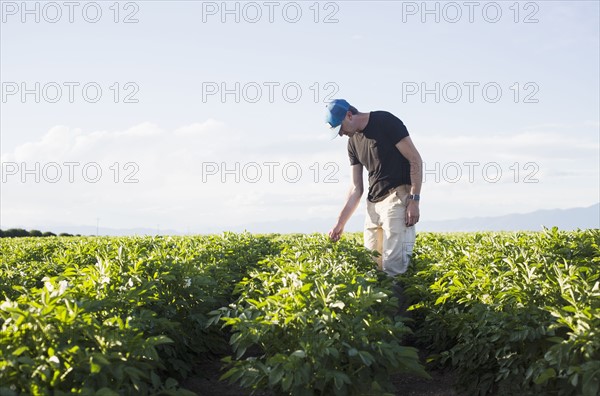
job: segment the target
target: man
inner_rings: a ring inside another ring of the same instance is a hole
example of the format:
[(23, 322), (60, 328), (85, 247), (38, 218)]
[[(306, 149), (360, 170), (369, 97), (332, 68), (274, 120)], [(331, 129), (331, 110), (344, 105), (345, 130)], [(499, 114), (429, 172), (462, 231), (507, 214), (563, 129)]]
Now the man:
[(359, 204), (363, 191), (363, 167), (367, 169), (369, 182), (366, 216), (364, 228), (364, 243), (366, 248), (377, 251), (381, 254), (377, 259), (378, 268), (393, 276), (403, 273), (407, 270), (416, 235), (414, 225), (419, 221), (419, 203), (422, 180), (422, 160), (409, 135), (407, 129), (399, 118), (386, 111), (374, 111), (367, 113), (361, 113), (344, 99), (335, 99), (328, 104), (326, 119), (336, 136), (349, 136), (348, 151), (351, 167), (351, 187), (336, 224), (329, 233), (331, 240), (338, 241), (347, 222)]

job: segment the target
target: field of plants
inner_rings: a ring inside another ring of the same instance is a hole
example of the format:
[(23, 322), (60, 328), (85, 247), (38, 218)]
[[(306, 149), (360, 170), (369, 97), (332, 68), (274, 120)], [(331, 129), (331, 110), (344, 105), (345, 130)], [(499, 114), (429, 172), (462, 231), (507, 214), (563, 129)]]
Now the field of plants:
[[(0, 240), (0, 395), (194, 395), (182, 386), (189, 377), (200, 375), (195, 369), (200, 361), (222, 362), (222, 378), (241, 387), (277, 395), (395, 395), (392, 378), (403, 373), (426, 377), (431, 369), (447, 368), (455, 373), (458, 390), (467, 395), (597, 395), (600, 389), (600, 230), (562, 232), (555, 229), (534, 233), (419, 234), (411, 268), (407, 273), (392, 280), (376, 270), (359, 234), (348, 235), (335, 244), (322, 235), (261, 235), (225, 233), (221, 235), (185, 237), (83, 237), (5, 238)], [(397, 291), (402, 288), (411, 308), (406, 313), (398, 308)], [(419, 361), (418, 349), (427, 353), (427, 362)]]

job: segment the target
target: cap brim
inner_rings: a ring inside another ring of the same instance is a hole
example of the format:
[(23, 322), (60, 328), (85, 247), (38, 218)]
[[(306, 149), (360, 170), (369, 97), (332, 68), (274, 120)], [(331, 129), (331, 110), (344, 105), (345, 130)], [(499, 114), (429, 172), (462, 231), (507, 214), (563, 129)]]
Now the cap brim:
[(331, 127), (329, 128), (331, 136), (331, 140), (332, 140), (339, 136), (340, 128), (341, 128), (341, 124), (336, 127)]

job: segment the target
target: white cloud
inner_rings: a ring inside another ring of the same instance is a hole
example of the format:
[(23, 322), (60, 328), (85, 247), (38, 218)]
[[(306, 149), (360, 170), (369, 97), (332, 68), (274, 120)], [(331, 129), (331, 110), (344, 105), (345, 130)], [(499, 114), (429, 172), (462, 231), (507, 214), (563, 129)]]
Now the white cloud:
[[(421, 206), (425, 216), (430, 220), (462, 217), (498, 215), (545, 209), (588, 206), (598, 201), (600, 148), (595, 123), (586, 122), (575, 125), (561, 124), (541, 124), (498, 135), (470, 135), (454, 136), (422, 134), (413, 138), (424, 159), (426, 172), (423, 190), (424, 201)], [(566, 203), (562, 191), (568, 191), (572, 199)]]
[[(342, 207), (349, 183), (349, 170), (346, 151), (346, 139), (331, 141), (323, 135), (297, 134), (263, 141), (247, 131), (235, 130), (222, 121), (210, 119), (167, 130), (147, 121), (123, 130), (107, 131), (87, 131), (62, 125), (51, 128), (39, 139), (25, 143), (2, 155), (2, 223), (10, 225), (73, 223), (91, 225), (99, 216), (104, 227), (122, 228), (143, 227), (186, 230), (201, 232), (209, 227), (233, 228), (240, 225), (269, 221), (302, 221), (312, 218), (334, 220)], [(590, 134), (578, 139), (569, 138), (565, 131), (574, 127), (565, 125), (546, 125), (504, 135), (488, 136), (446, 136), (421, 134), (414, 140), (425, 160), (427, 173), (423, 189), (422, 215), (429, 220), (500, 214), (547, 208), (583, 206), (595, 203), (594, 190), (598, 185), (598, 140)], [(557, 189), (567, 184), (571, 198), (567, 203)], [(57, 169), (63, 174), (59, 181), (52, 182)], [(99, 180), (92, 180), (98, 167), (102, 174)], [(87, 175), (83, 172), (85, 165), (97, 164), (89, 168)], [(78, 163), (75, 168), (69, 169), (66, 163)], [(362, 205), (356, 213), (361, 217)]]
[(560, 126), (561, 132), (552, 131), (558, 126), (545, 125), (529, 128), (525, 131), (503, 135), (483, 136), (466, 135), (462, 136), (428, 135), (417, 137), (419, 147), (423, 147), (427, 158), (434, 161), (443, 161), (452, 160), (460, 162), (465, 161), (492, 161), (497, 160), (526, 162), (531, 161), (554, 161), (561, 159), (593, 160), (598, 158), (600, 147), (597, 136), (592, 133), (583, 136), (579, 134), (575, 136), (571, 129), (577, 129), (573, 127)]
[(175, 130), (173, 134), (184, 136), (194, 135), (210, 137), (211, 133), (216, 133), (224, 129), (226, 123), (212, 119), (208, 119), (207, 121), (200, 123), (195, 123), (181, 127)]
[[(184, 227), (199, 231), (208, 224), (226, 227), (258, 221), (268, 214), (270, 218), (297, 218), (316, 212), (311, 208), (323, 205), (324, 197), (334, 191), (340, 191), (347, 169), (325, 164), (344, 157), (345, 151), (338, 152), (335, 146), (317, 144), (307, 135), (283, 136), (278, 141), (262, 141), (251, 135), (234, 130), (221, 121), (211, 119), (182, 126), (170, 131), (148, 122), (117, 131), (86, 131), (66, 126), (53, 127), (37, 140), (25, 143), (2, 155), (3, 166), (2, 223), (14, 225), (34, 222), (52, 224), (70, 219), (83, 224), (92, 224), (100, 216), (105, 227), (155, 227), (158, 222), (171, 230)], [(339, 183), (324, 183), (326, 176)]]

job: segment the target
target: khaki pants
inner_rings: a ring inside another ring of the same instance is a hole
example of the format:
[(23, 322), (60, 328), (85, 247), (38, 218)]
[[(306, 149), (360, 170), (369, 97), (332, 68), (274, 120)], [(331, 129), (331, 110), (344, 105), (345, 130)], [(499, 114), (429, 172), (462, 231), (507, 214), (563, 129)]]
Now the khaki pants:
[(378, 251), (381, 255), (376, 259), (378, 267), (390, 276), (394, 276), (405, 272), (408, 267), (416, 236), (415, 226), (405, 227), (405, 214), (410, 187), (409, 185), (403, 185), (398, 187), (387, 197), (382, 201), (374, 203), (367, 200), (367, 210), (364, 229), (364, 244), (366, 248)]

